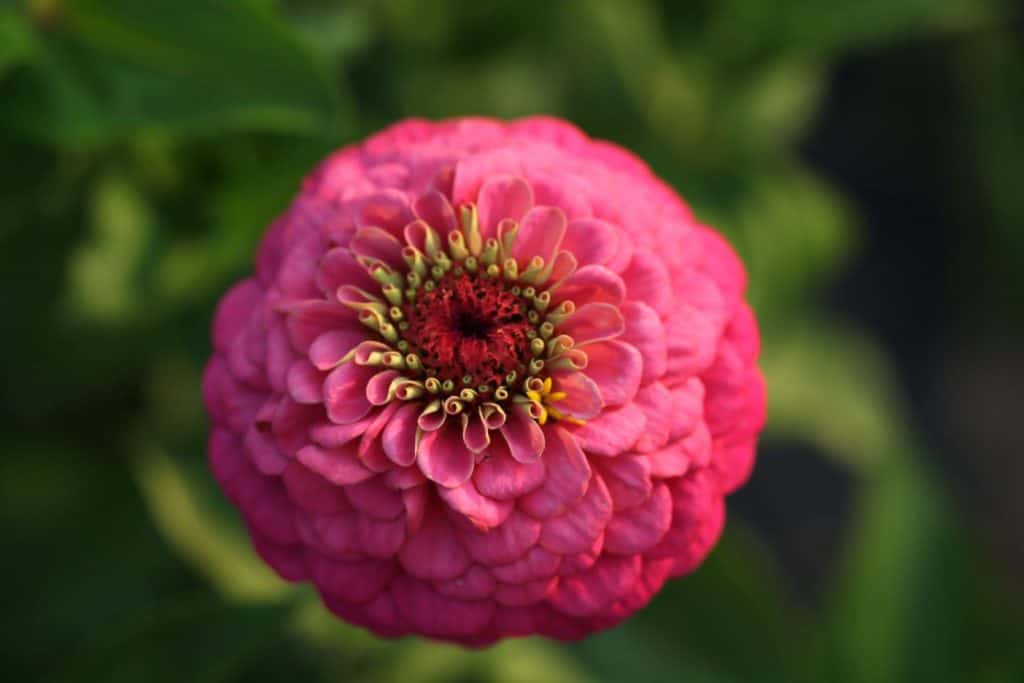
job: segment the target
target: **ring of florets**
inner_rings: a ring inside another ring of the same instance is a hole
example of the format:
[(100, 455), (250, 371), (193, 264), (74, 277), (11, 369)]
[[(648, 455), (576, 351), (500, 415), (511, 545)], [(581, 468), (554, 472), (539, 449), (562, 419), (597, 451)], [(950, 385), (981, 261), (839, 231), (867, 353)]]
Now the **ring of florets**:
[(397, 371), (388, 388), (388, 399), (427, 401), (424, 414), (457, 415), (477, 406), (483, 415), (506, 412), (501, 406), (510, 402), (526, 404), (529, 414), (542, 425), (551, 419), (582, 423), (554, 406), (567, 395), (554, 389), (550, 372), (558, 367), (576, 371), (586, 366), (586, 356), (568, 335), (558, 333), (559, 326), (575, 312), (575, 304), (567, 299), (552, 306), (552, 291), (559, 283), (552, 275), (555, 264), (535, 255), (522, 269), (512, 252), (519, 226), (512, 220), (501, 221), (497, 238), (482, 238), (476, 206), (468, 203), (460, 207), (457, 227), (443, 237), (422, 219), (415, 222), (422, 249), (407, 238), (401, 252), (406, 268), (404, 273), (377, 258), (361, 255), (356, 258), (380, 288), (380, 296), (366, 291), (343, 302), (358, 311), (359, 320), (378, 337), (353, 349), (344, 360)]

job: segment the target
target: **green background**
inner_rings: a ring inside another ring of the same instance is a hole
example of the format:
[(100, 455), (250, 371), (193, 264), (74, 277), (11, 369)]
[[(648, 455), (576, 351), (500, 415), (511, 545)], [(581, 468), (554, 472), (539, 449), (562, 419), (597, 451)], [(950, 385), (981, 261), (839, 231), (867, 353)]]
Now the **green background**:
[[(0, 512), (3, 670), (5, 680), (112, 681), (709, 681), (1024, 681), (1021, 437), (1024, 216), (1024, 43), (1013, 3), (996, 0), (800, 0), (485, 2), (438, 0), (333, 3), (260, 0), (35, 0), (0, 4), (0, 299), (3, 303)], [(198, 390), (213, 306), (229, 284), (246, 273), (262, 230), (287, 204), (302, 176), (326, 153), (406, 116), (446, 117), (472, 113), (510, 117), (539, 112), (556, 114), (639, 153), (737, 247), (751, 271), (750, 296), (762, 324), (771, 413), (755, 478), (729, 505), (733, 513), (721, 543), (696, 575), (669, 584), (650, 606), (619, 628), (570, 646), (530, 638), (475, 652), (412, 638), (383, 642), (327, 616), (308, 588), (285, 585), (259, 563), (204, 465), (205, 421)]]

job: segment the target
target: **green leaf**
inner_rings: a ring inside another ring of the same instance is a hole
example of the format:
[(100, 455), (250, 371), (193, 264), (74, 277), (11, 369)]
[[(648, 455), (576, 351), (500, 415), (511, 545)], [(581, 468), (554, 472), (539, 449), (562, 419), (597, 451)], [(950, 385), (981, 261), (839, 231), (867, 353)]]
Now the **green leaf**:
[(333, 125), (337, 100), (322, 67), (310, 51), (273, 16), (253, 4), (222, 1), (176, 0), (68, 0), (53, 7), (37, 37), (46, 51), (39, 68), (17, 80), (4, 106), (14, 126), (45, 139), (82, 144), (104, 142), (145, 129), (182, 133), (213, 133), (235, 129), (322, 133)]
[(209, 594), (174, 599), (164, 604), (158, 604), (135, 619), (103, 629), (73, 657), (59, 681), (103, 681), (110, 683), (205, 681), (223, 680), (247, 658), (267, 644), (277, 642), (286, 626), (289, 607), (285, 605), (241, 606), (225, 604)]

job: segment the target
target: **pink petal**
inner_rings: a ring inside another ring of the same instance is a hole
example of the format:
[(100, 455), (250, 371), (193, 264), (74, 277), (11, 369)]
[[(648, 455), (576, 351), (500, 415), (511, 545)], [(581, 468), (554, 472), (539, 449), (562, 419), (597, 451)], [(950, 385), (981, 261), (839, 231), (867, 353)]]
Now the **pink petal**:
[(494, 594), (494, 599), (499, 603), (505, 606), (521, 606), (532, 605), (540, 601), (547, 595), (557, 582), (557, 577), (548, 577), (529, 582), (513, 584), (500, 584)]
[(554, 284), (560, 282), (570, 276), (577, 269), (577, 262), (575, 256), (568, 251), (562, 250), (557, 253), (554, 258), (547, 282)]
[(368, 401), (374, 405), (381, 406), (389, 403), (392, 397), (388, 393), (393, 380), (401, 376), (401, 373), (395, 370), (382, 370), (373, 375), (366, 384), (365, 394)]
[(672, 402), (672, 395), (659, 381), (644, 387), (638, 394), (635, 402), (644, 412), (647, 421), (645, 430), (635, 445), (635, 449), (640, 452), (649, 452), (662, 448), (668, 441), (675, 408)]
[(632, 400), (636, 395), (640, 384), (642, 372), (642, 357), (635, 347), (615, 340), (591, 344), (586, 347), (588, 362), (585, 372), (597, 385), (602, 400), (605, 406), (618, 406)]
[(434, 582), (434, 587), (440, 594), (461, 600), (480, 600), (491, 596), (496, 588), (497, 583), (491, 573), (482, 567), (474, 565), (463, 575), (449, 581)]
[(498, 501), (481, 495), (470, 479), (459, 486), (452, 488), (441, 488), (437, 490), (441, 499), (447, 503), (450, 508), (467, 519), (475, 526), (481, 529), (491, 529), (501, 524), (505, 521), (512, 509), (514, 503)]
[[(403, 243), (391, 234), (378, 227), (365, 227), (357, 231), (349, 245), (351, 250), (357, 255), (372, 258), (381, 261), (394, 269), (405, 270), (406, 264), (402, 256)], [(375, 287), (366, 291), (375, 291)]]
[(489, 446), (490, 442), (489, 430), (478, 411), (476, 411), (469, 415), (462, 413), (462, 420), (463, 440), (467, 448), (474, 453), (481, 453)]
[(329, 448), (337, 448), (362, 436), (366, 429), (372, 422), (371, 417), (353, 423), (342, 425), (337, 425), (327, 422), (321, 422), (313, 425), (310, 429), (310, 436), (316, 444)]
[(667, 487), (659, 482), (654, 488), (650, 496), (642, 505), (618, 512), (610, 520), (605, 531), (605, 551), (613, 554), (632, 555), (644, 553), (660, 541), (669, 528), (672, 520), (672, 499)]
[(420, 469), (427, 478), (444, 487), (451, 488), (461, 485), (471, 476), (474, 464), (474, 455), (465, 445), (459, 429), (452, 424), (448, 424), (443, 428), (429, 432), (421, 432), (417, 448), (417, 463)]
[(533, 205), (533, 193), (528, 183), (519, 177), (504, 175), (490, 177), (480, 189), (477, 202), (482, 235), (486, 238), (496, 236), (498, 223), (505, 219), (519, 221)]
[(290, 459), (278, 449), (276, 441), (272, 436), (254, 425), (247, 430), (243, 442), (245, 450), (254, 466), (263, 474), (272, 475), (281, 474), (288, 466)]
[(231, 288), (218, 303), (212, 327), (212, 343), (215, 349), (222, 353), (227, 353), (236, 336), (245, 328), (254, 312), (261, 302), (264, 293), (254, 279), (248, 278), (238, 283)]
[(543, 458), (527, 464), (521, 463), (510, 456), (506, 450), (497, 448), (497, 442), (488, 452), (488, 456), (475, 466), (473, 480), (478, 490), (484, 495), (497, 500), (513, 500), (534, 490), (543, 482), (545, 475), (545, 467)]
[(353, 507), (357, 510), (376, 519), (387, 520), (399, 519), (404, 510), (404, 503), (400, 493), (387, 487), (381, 477), (375, 477), (345, 487), (345, 493)]
[(403, 515), (391, 520), (383, 520), (364, 515), (358, 515), (357, 530), (361, 548), (370, 557), (385, 559), (393, 557), (398, 551), (405, 539), (406, 522)]
[(309, 359), (318, 370), (330, 370), (338, 366), (346, 354), (365, 340), (367, 331), (364, 325), (361, 330), (354, 327), (349, 328), (332, 330), (325, 332), (315, 339), (309, 347)]
[(406, 224), (413, 220), (413, 216), (409, 208), (409, 201), (405, 194), (393, 189), (388, 189), (375, 194), (362, 198), (356, 212), (356, 221), (359, 227), (367, 227), (374, 226), (382, 229), (394, 235), (398, 235)]
[(377, 369), (371, 366), (361, 366), (349, 361), (329, 373), (323, 385), (324, 401), (329, 419), (336, 424), (350, 424), (359, 420), (368, 414), (372, 406), (366, 396), (366, 386), (372, 376), (376, 373)]
[(569, 221), (563, 243), (562, 248), (574, 254), (580, 266), (607, 264), (628, 241), (621, 238), (619, 229), (610, 223), (594, 218), (581, 218)]
[(601, 477), (595, 473), (591, 478), (586, 494), (562, 515), (545, 521), (539, 542), (542, 547), (558, 554), (566, 554), (582, 552), (588, 549), (602, 532), (612, 514), (611, 498)]
[(620, 340), (632, 345), (640, 352), (643, 362), (642, 382), (646, 384), (664, 375), (667, 369), (668, 355), (665, 329), (660, 318), (654, 310), (642, 302), (631, 301), (623, 304), (621, 310), (625, 320), (626, 328)]
[(289, 497), (295, 504), (308, 511), (321, 514), (335, 514), (349, 510), (350, 506), (341, 490), (297, 460), (292, 460), (282, 475), (282, 481)]
[(419, 405), (412, 403), (406, 403), (397, 410), (383, 430), (381, 439), (384, 451), (389, 460), (402, 467), (410, 466), (415, 460), (416, 454), (415, 442), (417, 425), (416, 420), (421, 409)]
[(320, 262), (316, 277), (318, 286), (324, 295), (333, 299), (339, 288), (346, 285), (372, 292), (380, 286), (368, 273), (365, 267), (357, 261), (354, 254), (348, 248), (334, 248), (325, 253)]
[(544, 451), (545, 445), (545, 438), (544, 433), (540, 426), (529, 414), (526, 408), (519, 404), (514, 404), (508, 411), (507, 420), (500, 430), (507, 444), (510, 455), (519, 462), (528, 464), (536, 461)]
[(555, 407), (561, 412), (581, 420), (589, 420), (597, 416), (604, 406), (600, 390), (595, 382), (581, 371), (569, 371), (559, 370), (552, 373), (554, 390), (566, 393), (566, 397), (555, 403)]
[(351, 603), (362, 603), (371, 600), (387, 587), (395, 574), (394, 563), (390, 561), (374, 560), (345, 561), (316, 554), (311, 557), (311, 567), (314, 580), (319, 588), (329, 594)]
[(445, 196), (436, 190), (431, 190), (417, 198), (413, 205), (413, 210), (417, 217), (423, 220), (441, 235), (446, 235), (458, 227), (456, 214), (451, 204)]
[(330, 482), (336, 485), (346, 485), (359, 483), (372, 477), (374, 473), (363, 466), (356, 454), (355, 448), (328, 449), (310, 445), (299, 450), (296, 456), (298, 461)]
[(343, 514), (336, 515), (330, 514), (298, 514), (297, 519), (297, 526), (300, 537), (311, 548), (328, 554), (353, 557), (361, 554), (356, 528), (356, 514), (347, 509)]
[(589, 303), (580, 307), (564, 322), (557, 329), (557, 333), (570, 335), (578, 345), (616, 337), (623, 333), (625, 329), (625, 323), (619, 309), (611, 304), (603, 303)]
[(566, 228), (566, 216), (560, 208), (544, 206), (532, 208), (523, 216), (516, 239), (512, 247), (512, 255), (524, 268), (534, 256), (542, 258), (545, 264), (551, 263), (562, 241)]
[(672, 313), (672, 284), (666, 267), (661, 257), (647, 250), (636, 250), (629, 266), (622, 274), (630, 300), (644, 302), (660, 314), (665, 315)]
[[(308, 300), (288, 305), (286, 311), (286, 324), (291, 345), (298, 351), (306, 352), (316, 339), (327, 332), (340, 329), (356, 331), (358, 322), (353, 312), (338, 303), (321, 300)], [(364, 339), (367, 332), (363, 331)]]
[(280, 402), (274, 412), (271, 428), (278, 447), (287, 455), (293, 455), (309, 441), (309, 433), (316, 421), (322, 419), (323, 413), (322, 407), (318, 405), (305, 405), (297, 403), (285, 396)]
[(494, 611), (494, 604), (491, 600), (471, 601), (457, 600), (440, 595), (425, 584), (406, 576), (398, 576), (393, 583), (395, 602), (409, 629), (429, 636), (453, 638), (465, 638), (485, 628), (491, 621)]
[(284, 545), (275, 543), (266, 536), (257, 532), (252, 532), (252, 539), (253, 547), (257, 554), (283, 578), (288, 581), (300, 581), (308, 578), (308, 570), (304, 555), (298, 552), (296, 547), (291, 545)]
[(603, 411), (596, 417), (574, 431), (574, 436), (586, 452), (605, 456), (613, 456), (632, 448), (643, 432), (646, 425), (646, 418), (644, 412), (632, 402), (618, 408)]
[(633, 454), (621, 454), (613, 458), (595, 458), (596, 464), (607, 486), (612, 499), (614, 509), (618, 511), (633, 507), (646, 501), (651, 494), (652, 488), (651, 475), (652, 467), (647, 457)]
[(655, 451), (644, 454), (649, 466), (651, 475), (660, 478), (671, 478), (685, 475), (690, 468), (691, 460), (687, 455), (681, 445), (677, 442)]
[(517, 511), (512, 511), (500, 525), (495, 525), (487, 529), (483, 529), (468, 525), (458, 527), (457, 532), (464, 546), (476, 561), (487, 566), (508, 564), (520, 559), (534, 546), (540, 535), (541, 523)]
[(572, 301), (578, 308), (588, 303), (606, 303), (615, 306), (619, 306), (624, 302), (626, 291), (625, 285), (620, 277), (604, 267), (597, 265), (588, 265), (580, 268), (562, 282), (554, 292), (553, 300), (557, 303), (566, 300)]
[(561, 514), (571, 505), (580, 499), (587, 490), (591, 475), (591, 470), (587, 460), (574, 437), (563, 429), (555, 427), (549, 430), (551, 437), (544, 455), (544, 461), (547, 475), (542, 486), (519, 500), (519, 508), (534, 518), (543, 519)]
[(410, 535), (398, 554), (399, 561), (404, 569), (411, 575), (425, 580), (444, 581), (453, 579), (465, 573), (471, 564), (470, 558), (457, 539), (447, 516), (437, 509), (432, 508), (427, 510), (417, 534)]
[(640, 575), (643, 560), (638, 556), (627, 557), (603, 556), (588, 570), (572, 576), (563, 578), (547, 600), (556, 608), (567, 615), (582, 617), (599, 613), (616, 600), (628, 593), (634, 586)]
[(287, 375), (288, 392), (292, 399), (298, 403), (309, 404), (317, 404), (323, 401), (323, 391), (322, 386), (325, 374), (317, 369), (308, 361), (301, 359), (292, 364)]
[(561, 562), (560, 556), (552, 553), (538, 546), (532, 546), (523, 556), (512, 562), (492, 567), (492, 572), (498, 580), (507, 583), (519, 583), (551, 576), (557, 571)]

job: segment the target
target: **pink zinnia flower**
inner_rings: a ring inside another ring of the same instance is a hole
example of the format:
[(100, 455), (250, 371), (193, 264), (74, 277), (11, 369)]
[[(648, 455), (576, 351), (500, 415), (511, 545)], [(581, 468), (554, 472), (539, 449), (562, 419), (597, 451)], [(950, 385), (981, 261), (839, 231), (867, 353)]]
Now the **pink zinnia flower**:
[(202, 385), (213, 425), (209, 448), (212, 470), (247, 522), (256, 550), (285, 580), (312, 580), (333, 613), (388, 637), (414, 633), (476, 645), (513, 635), (539, 634), (569, 640), (617, 623), (648, 602), (668, 578), (691, 572), (709, 552), (724, 524), (724, 496), (746, 480), (766, 406), (755, 321), (743, 298), (745, 271), (724, 239), (698, 223), (676, 194), (629, 153), (553, 118), (533, 118), (510, 123), (488, 120), (406, 121), (329, 157), (306, 181), (291, 208), (269, 229), (258, 252), (254, 276), (237, 284), (222, 298), (213, 325), (213, 352)]

